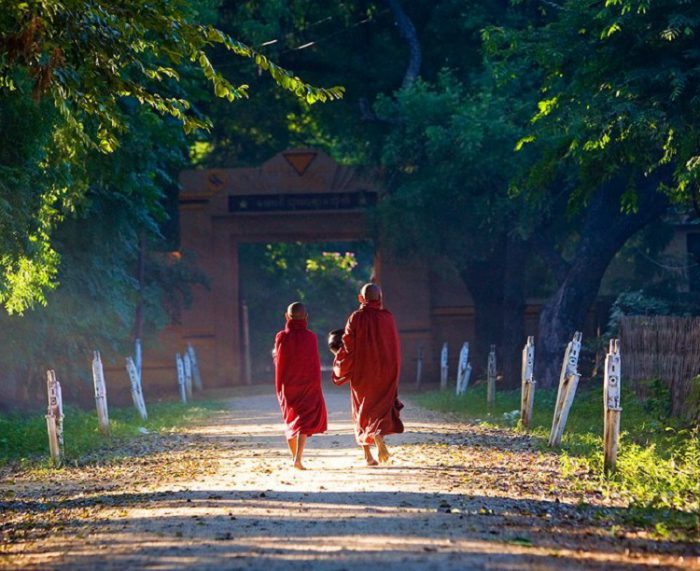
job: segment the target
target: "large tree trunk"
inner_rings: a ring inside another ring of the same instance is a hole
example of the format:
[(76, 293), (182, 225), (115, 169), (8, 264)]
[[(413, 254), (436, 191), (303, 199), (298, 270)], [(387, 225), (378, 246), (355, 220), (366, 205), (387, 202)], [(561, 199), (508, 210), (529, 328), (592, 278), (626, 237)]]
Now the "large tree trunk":
[(505, 238), (502, 243), (488, 260), (470, 264), (462, 269), (461, 276), (472, 296), (475, 313), (475, 337), (473, 345), (471, 361), (476, 374), (485, 370), (491, 345), (496, 344), (498, 368), (503, 375), (503, 387), (511, 388), (517, 386), (519, 378), (520, 349), (524, 343), (524, 318), (523, 314), (525, 306), (524, 275), (527, 250), (526, 244), (517, 236)]
[[(543, 258), (551, 262), (560, 286), (545, 304), (540, 314), (536, 358), (536, 377), (540, 385), (546, 388), (555, 386), (558, 382), (565, 346), (575, 331), (583, 329), (587, 315), (597, 295), (602, 279), (609, 264), (628, 239), (651, 222), (661, 216), (666, 209), (667, 203), (666, 197), (657, 191), (659, 176), (645, 181), (638, 188), (639, 201), (637, 214), (626, 214), (620, 211), (620, 198), (625, 187), (624, 182), (618, 180), (598, 190), (591, 200), (585, 212), (579, 245), (572, 260), (568, 263), (561, 259), (553, 263), (557, 255), (552, 248), (543, 252)], [(546, 248), (546, 244), (539, 240), (539, 246)]]
[(488, 355), (491, 344), (500, 344), (503, 328), (503, 289), (504, 267), (503, 258), (496, 257), (492, 260), (470, 264), (460, 272), (463, 280), (470, 292), (474, 303), (474, 341), (471, 348), (470, 361), (473, 367), (475, 376), (486, 369)]
[(527, 264), (528, 244), (518, 237), (514, 236), (508, 239), (506, 254), (503, 288), (502, 335), (500, 343), (500, 354), (498, 358), (498, 366), (503, 376), (501, 387), (508, 389), (516, 388), (520, 385), (521, 363), (521, 352), (526, 340), (525, 336), (524, 315), (526, 305), (525, 288), (525, 269)]

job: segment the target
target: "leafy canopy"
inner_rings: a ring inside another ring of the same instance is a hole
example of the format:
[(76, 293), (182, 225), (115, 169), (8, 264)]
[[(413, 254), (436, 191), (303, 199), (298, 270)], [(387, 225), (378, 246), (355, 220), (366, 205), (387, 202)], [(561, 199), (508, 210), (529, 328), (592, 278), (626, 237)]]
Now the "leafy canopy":
[(94, 149), (104, 154), (114, 153), (120, 140), (134, 127), (133, 106), (149, 109), (156, 115), (182, 124), (185, 132), (210, 128), (210, 120), (195, 107), (195, 98), (201, 95), (198, 81), (211, 86), (216, 97), (231, 101), (247, 96), (247, 86), (225, 78), (211, 62), (208, 53), (217, 46), (227, 54), (252, 62), (253, 66), (272, 77), (273, 82), (309, 103), (339, 99), (343, 93), (343, 87), (320, 88), (310, 85), (261, 54), (211, 25), (215, 4), (212, 0), (189, 2), (182, 0), (125, 0), (120, 2), (63, 0), (4, 0), (0, 12), (0, 131), (4, 135), (0, 147), (0, 302), (8, 312), (20, 313), (36, 305), (46, 303), (45, 292), (56, 286), (59, 257), (51, 239), (64, 217), (77, 214), (93, 181), (86, 165)]
[(697, 44), (700, 27), (700, 4), (683, 0), (607, 0), (603, 2), (568, 0), (559, 3), (540, 3), (540, 17), (522, 29), (490, 28), (483, 35), (499, 81), (506, 82), (525, 76), (534, 77), (539, 84), (540, 99), (532, 114), (530, 131), (516, 146), (534, 145), (541, 157), (530, 171), (530, 187), (545, 186), (562, 173), (562, 164), (573, 168), (581, 193), (573, 197), (579, 200), (606, 180), (621, 177), (629, 182), (629, 190), (623, 198), (623, 208), (636, 209), (635, 181), (667, 165), (672, 166), (673, 176), (664, 186), (678, 199), (695, 198), (700, 180), (700, 157), (698, 153), (700, 114), (700, 53)]
[(209, 24), (197, 22), (198, 10), (185, 0), (156, 0), (149, 2), (129, 0), (119, 2), (64, 0), (36, 0), (27, 2), (11, 1), (0, 17), (0, 29), (3, 33), (0, 67), (0, 89), (15, 90), (20, 76), (29, 75), (33, 83), (32, 94), (36, 99), (49, 95), (64, 117), (80, 120), (90, 117), (97, 119), (97, 133), (101, 146), (108, 152), (117, 144), (113, 132), (124, 126), (119, 102), (122, 97), (132, 97), (163, 115), (169, 115), (181, 121), (186, 130), (209, 127), (209, 121), (193, 112), (191, 102), (175, 87), (181, 77), (181, 65), (186, 62), (192, 63), (212, 86), (216, 96), (232, 101), (247, 96), (248, 85), (230, 83), (211, 63), (206, 51), (214, 46), (221, 46), (234, 55), (251, 60), (259, 70), (267, 72), (277, 84), (312, 103), (341, 98), (342, 87), (316, 88), (281, 68), (266, 57)]

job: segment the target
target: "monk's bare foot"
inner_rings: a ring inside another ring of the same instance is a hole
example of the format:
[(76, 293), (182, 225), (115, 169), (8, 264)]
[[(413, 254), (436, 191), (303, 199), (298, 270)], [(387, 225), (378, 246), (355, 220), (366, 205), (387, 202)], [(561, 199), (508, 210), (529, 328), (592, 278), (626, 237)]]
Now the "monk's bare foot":
[(378, 464), (377, 462), (372, 455), (370, 445), (364, 445), (362, 446), (365, 459), (368, 466), (375, 466)]
[(306, 468), (302, 463), (301, 461), (295, 461), (294, 466), (295, 469), (298, 470), (306, 470)]
[(378, 459), (380, 463), (386, 463), (390, 460), (390, 455), (387, 447), (382, 437), (376, 436), (375, 441), (377, 447), (378, 455)]

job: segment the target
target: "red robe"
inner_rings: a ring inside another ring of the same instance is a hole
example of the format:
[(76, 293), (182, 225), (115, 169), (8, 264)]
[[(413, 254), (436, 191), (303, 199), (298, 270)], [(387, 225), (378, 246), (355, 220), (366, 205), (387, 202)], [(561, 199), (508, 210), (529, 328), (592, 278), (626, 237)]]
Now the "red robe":
[(380, 301), (372, 301), (364, 304), (349, 317), (343, 337), (343, 345), (336, 355), (333, 366), (333, 382), (338, 385), (350, 381), (352, 413), (356, 439), (359, 445), (368, 445), (373, 443), (375, 434), (383, 436), (394, 433), (401, 433), (405, 430), (398, 414), (403, 405), (398, 399), (398, 388), (401, 359), (399, 339), (393, 316), (388, 310), (382, 308)]
[(286, 426), (285, 434), (288, 439), (295, 437), (298, 433), (309, 435), (325, 432), (327, 428), (327, 413), (321, 385), (321, 371), (317, 336), (308, 329), (306, 320), (288, 320), (285, 329), (277, 334), (275, 341), (274, 361), (275, 365), (275, 380), (276, 392)]

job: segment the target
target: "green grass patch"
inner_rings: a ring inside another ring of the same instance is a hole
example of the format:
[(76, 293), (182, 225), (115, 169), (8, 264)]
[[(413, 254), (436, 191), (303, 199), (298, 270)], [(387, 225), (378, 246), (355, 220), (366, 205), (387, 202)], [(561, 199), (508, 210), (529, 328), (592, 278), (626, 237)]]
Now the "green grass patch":
[[(588, 387), (584, 385), (579, 387), (569, 416), (560, 451), (563, 472), (584, 487), (610, 492), (622, 493), (630, 502), (629, 518), (635, 523), (656, 529), (658, 535), (698, 536), (700, 531), (700, 433), (698, 428), (688, 428), (673, 420), (659, 416), (657, 407), (645, 405), (631, 391), (623, 394), (620, 441), (616, 473), (608, 477), (603, 474), (603, 406), (602, 387)], [(426, 408), (457, 413), (471, 420), (504, 426), (514, 426), (520, 414), (508, 414), (520, 409), (520, 391), (498, 391), (493, 412), (488, 413), (485, 382), (469, 388), (465, 395), (457, 398), (452, 391), (437, 391), (416, 395), (415, 400)], [(531, 433), (542, 448), (546, 447), (556, 398), (556, 390), (536, 389)], [(583, 470), (588, 476), (585, 480), (579, 477)]]
[[(143, 422), (134, 407), (111, 408), (109, 412), (110, 420), (110, 434), (104, 437), (98, 430), (96, 411), (85, 411), (75, 407), (66, 407), (64, 411), (64, 436), (65, 458), (68, 463), (75, 461), (88, 454), (109, 449), (123, 442), (142, 436), (140, 429), (144, 428), (151, 433), (161, 433), (185, 426), (215, 413), (226, 409), (226, 403), (219, 400), (193, 401), (187, 405), (177, 402), (162, 402), (148, 405), (148, 420)], [(31, 413), (0, 414), (0, 466), (14, 461), (24, 466), (29, 466), (48, 462), (48, 441), (46, 423), (43, 411)]]

